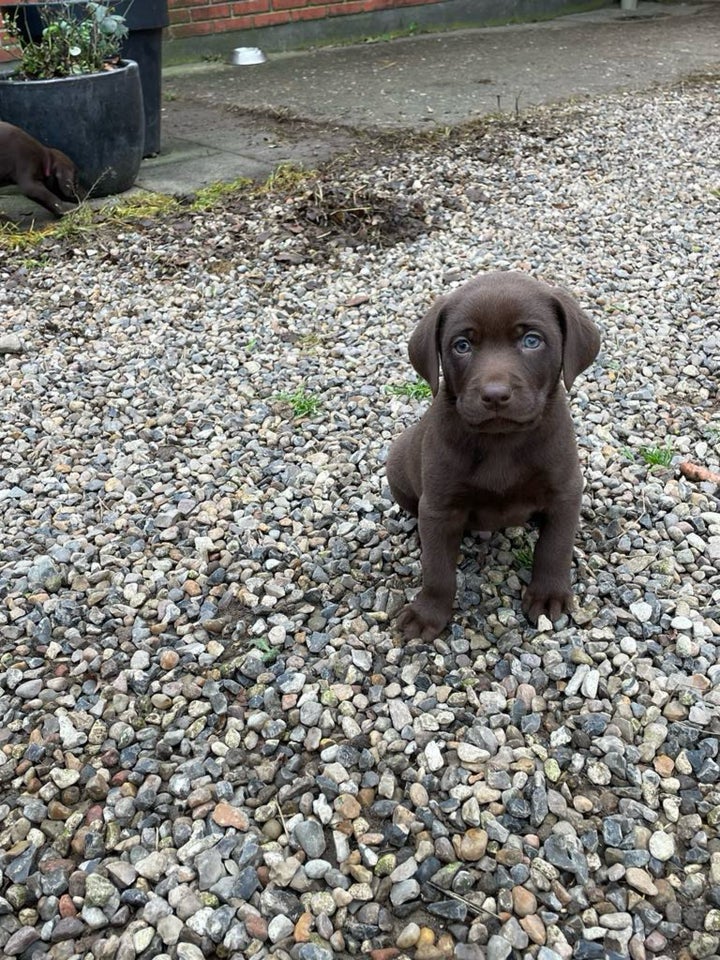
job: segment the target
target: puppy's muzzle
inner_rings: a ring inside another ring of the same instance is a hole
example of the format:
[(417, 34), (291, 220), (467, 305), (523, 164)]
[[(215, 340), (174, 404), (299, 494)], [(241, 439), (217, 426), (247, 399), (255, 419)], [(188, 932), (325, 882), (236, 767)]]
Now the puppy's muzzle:
[(479, 391), (479, 396), (486, 408), (491, 412), (498, 412), (507, 406), (513, 398), (513, 389), (510, 383), (500, 380), (492, 380), (481, 385)]
[(467, 425), (474, 428), (493, 432), (512, 431), (525, 428), (537, 419), (538, 413), (534, 397), (528, 394), (528, 390), (515, 385), (508, 379), (477, 380), (469, 384), (458, 399), (457, 406), (458, 411)]

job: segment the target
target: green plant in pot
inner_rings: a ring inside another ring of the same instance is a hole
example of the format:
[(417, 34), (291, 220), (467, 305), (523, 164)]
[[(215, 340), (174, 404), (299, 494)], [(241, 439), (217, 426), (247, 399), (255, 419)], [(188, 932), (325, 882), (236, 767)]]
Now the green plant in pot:
[(28, 38), (25, 31), (19, 28), (16, 17), (10, 20), (8, 26), (9, 34), (21, 48), (22, 58), (16, 75), (27, 80), (43, 80), (99, 72), (117, 64), (121, 45), (128, 32), (123, 17), (111, 12), (111, 8), (104, 4), (89, 1), (84, 6), (88, 15), (80, 18), (73, 14), (73, 8), (61, 5), (56, 9), (48, 7), (40, 40)]
[[(69, 156), (78, 167), (81, 186), (96, 197), (122, 192), (134, 184), (143, 154), (144, 122), (142, 91), (137, 63), (120, 59), (119, 51), (127, 32), (124, 17), (114, 13), (111, 5), (85, 0), (68, 0), (0, 8), (6, 28), (20, 49), (21, 57), (13, 73), (0, 80), (0, 116), (6, 121), (20, 127), (46, 145), (58, 148)], [(42, 18), (42, 30), (33, 35), (22, 18), (31, 10)]]

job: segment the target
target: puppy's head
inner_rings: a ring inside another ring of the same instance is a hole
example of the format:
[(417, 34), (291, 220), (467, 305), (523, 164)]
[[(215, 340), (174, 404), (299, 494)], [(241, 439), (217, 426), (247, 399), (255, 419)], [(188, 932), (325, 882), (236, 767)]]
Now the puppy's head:
[(448, 395), (466, 425), (484, 432), (508, 432), (530, 428), (542, 414), (561, 377), (568, 390), (579, 373), (591, 364), (599, 349), (598, 329), (569, 294), (516, 272), (495, 272), (476, 278), (436, 302), (418, 324), (409, 341), (409, 357), (416, 371), (430, 384), (433, 394), (438, 392), (441, 363)]
[(69, 200), (76, 200), (81, 199), (85, 196), (85, 192), (79, 185), (77, 168), (71, 159), (61, 151), (55, 148), (48, 148), (49, 157), (48, 166), (45, 172), (46, 179), (56, 188), (54, 192)]

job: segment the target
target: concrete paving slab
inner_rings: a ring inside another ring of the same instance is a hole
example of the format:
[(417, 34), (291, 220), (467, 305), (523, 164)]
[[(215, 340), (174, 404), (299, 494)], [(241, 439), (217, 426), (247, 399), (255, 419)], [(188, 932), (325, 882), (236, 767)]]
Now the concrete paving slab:
[(165, 132), (162, 156), (187, 143), (202, 143), (225, 155), (231, 176), (218, 177), (209, 172), (209, 179), (199, 185), (219, 179), (234, 179), (241, 176), (250, 176), (243, 166), (243, 157), (263, 166), (266, 177), (281, 163), (292, 162), (300, 166), (313, 166), (351, 146), (355, 138), (346, 130), (336, 130), (324, 124), (320, 128), (314, 121), (288, 122), (270, 112), (266, 114), (254, 113), (234, 104), (216, 104), (182, 96), (167, 101), (163, 109), (163, 128)]
[(178, 183), (193, 183), (192, 193), (209, 184), (223, 180), (231, 181), (243, 177), (255, 180), (264, 180), (273, 170), (265, 163), (254, 161), (251, 157), (236, 155), (237, 167), (233, 167), (227, 153), (202, 145), (189, 145), (180, 141), (173, 141), (173, 152), (145, 161), (141, 169), (135, 185), (143, 190), (174, 195), (178, 195)]
[(636, 15), (623, 15), (619, 7), (537, 23), (425, 35), (386, 42), (319, 49), (301, 53), (272, 55), (263, 66), (243, 68), (214, 64), (201, 71), (168, 74), (166, 85), (169, 94), (210, 104), (240, 107), (247, 111), (274, 113), (352, 128), (390, 130), (455, 125), (496, 111), (510, 112), (535, 105), (618, 90), (644, 88), (720, 64), (720, 4), (715, 2), (700, 4), (640, 4)]

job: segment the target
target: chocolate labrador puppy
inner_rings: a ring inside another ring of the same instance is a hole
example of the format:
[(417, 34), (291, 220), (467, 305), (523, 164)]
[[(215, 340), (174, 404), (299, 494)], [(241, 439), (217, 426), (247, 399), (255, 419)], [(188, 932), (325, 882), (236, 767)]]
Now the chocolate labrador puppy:
[(456, 561), (465, 529), (489, 531), (537, 520), (540, 532), (535, 551), (531, 581), (521, 602), (527, 618), (534, 623), (542, 613), (555, 621), (571, 603), (570, 573), (574, 538), (579, 517), (582, 484), (574, 433), (561, 378), (566, 389), (599, 353), (599, 331), (569, 294), (517, 272), (495, 272), (475, 278), (436, 302), (418, 324), (408, 344), (412, 366), (430, 385), (434, 399), (428, 412), (391, 445), (386, 471), (392, 492), (399, 505), (417, 517), (422, 554), (423, 589), (401, 613), (397, 624), (407, 638), (434, 639), (450, 619), (456, 587)]
[(77, 182), (77, 167), (62, 151), (46, 147), (19, 127), (0, 121), (0, 186), (16, 184), (24, 195), (42, 205), (56, 217), (61, 217), (66, 210), (61, 200), (78, 202), (82, 197)]

